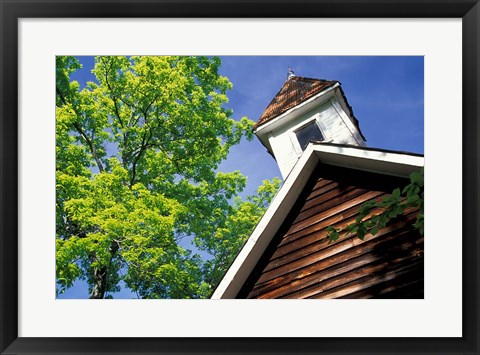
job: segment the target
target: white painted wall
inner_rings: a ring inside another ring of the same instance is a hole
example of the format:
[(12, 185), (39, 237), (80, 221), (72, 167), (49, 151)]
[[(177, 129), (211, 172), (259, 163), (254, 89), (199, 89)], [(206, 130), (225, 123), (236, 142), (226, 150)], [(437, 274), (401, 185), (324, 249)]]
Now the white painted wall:
[(353, 123), (347, 112), (344, 111), (343, 106), (338, 100), (338, 96), (335, 95), (323, 103), (317, 106), (308, 112), (292, 120), (285, 117), (284, 120), (286, 124), (268, 133), (268, 137), (271, 148), (283, 177), (285, 179), (299, 159), (303, 152), (296, 137), (295, 131), (311, 121), (316, 121), (324, 137), (326, 142), (364, 146), (365, 144), (360, 134)]

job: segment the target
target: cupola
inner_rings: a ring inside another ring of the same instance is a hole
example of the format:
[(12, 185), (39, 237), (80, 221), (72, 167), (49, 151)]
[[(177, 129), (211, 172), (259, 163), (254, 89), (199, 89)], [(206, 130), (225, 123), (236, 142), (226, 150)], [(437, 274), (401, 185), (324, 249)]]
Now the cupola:
[(315, 79), (297, 76), (289, 69), (287, 80), (260, 117), (254, 127), (254, 132), (269, 152), (276, 160), (284, 179), (286, 178), (310, 142), (324, 142), (358, 146), (366, 146), (366, 140), (360, 130), (358, 121), (355, 117), (342, 89), (340, 82), (320, 79)]

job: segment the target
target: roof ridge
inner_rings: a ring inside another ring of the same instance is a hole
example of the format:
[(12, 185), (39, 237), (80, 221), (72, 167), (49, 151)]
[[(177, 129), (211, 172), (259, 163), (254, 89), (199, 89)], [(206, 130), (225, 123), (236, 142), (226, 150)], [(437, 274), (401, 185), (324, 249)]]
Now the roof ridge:
[[(302, 76), (295, 76), (290, 78), (290, 79), (295, 80), (309, 81), (316, 82), (339, 82), (336, 80), (322, 79), (306, 77)], [(287, 80), (289, 80), (288, 78)]]

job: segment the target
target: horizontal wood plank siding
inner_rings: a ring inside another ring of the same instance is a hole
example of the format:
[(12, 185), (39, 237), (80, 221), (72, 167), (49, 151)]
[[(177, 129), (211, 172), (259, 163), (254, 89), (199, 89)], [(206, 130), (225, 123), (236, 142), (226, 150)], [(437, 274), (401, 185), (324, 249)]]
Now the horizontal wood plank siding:
[[(363, 241), (353, 235), (343, 237), (332, 243), (328, 242), (325, 228), (331, 225), (341, 228), (355, 221), (360, 207), (364, 202), (374, 200), (379, 201), (390, 193), (395, 187), (402, 187), (408, 184), (408, 179), (394, 177), (319, 164), (315, 172), (290, 213), (238, 295), (239, 298), (423, 298), (423, 253), (424, 249), (423, 238), (412, 226), (415, 221), (418, 211), (411, 208), (406, 210), (404, 214), (392, 221), (374, 236), (368, 233)], [(382, 213), (381, 209), (373, 210), (371, 216)]]

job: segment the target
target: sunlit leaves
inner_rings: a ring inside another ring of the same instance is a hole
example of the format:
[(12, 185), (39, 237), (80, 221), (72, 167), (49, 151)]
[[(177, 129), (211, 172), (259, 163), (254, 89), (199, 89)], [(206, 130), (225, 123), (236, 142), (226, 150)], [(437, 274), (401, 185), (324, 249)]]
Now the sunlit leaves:
[(214, 231), (210, 237), (206, 237), (202, 239), (202, 243), (197, 246), (213, 255), (213, 258), (205, 264), (205, 272), (208, 281), (212, 286), (216, 286), (227, 269), (233, 261), (242, 246), (246, 241), (264, 213), (277, 192), (280, 185), (280, 180), (276, 178), (271, 181), (265, 180), (257, 190), (256, 195), (248, 197), (246, 200), (236, 199), (229, 214), (225, 216), (224, 221), (221, 226)]
[[(95, 295), (108, 296), (110, 292), (118, 291), (121, 280), (141, 298), (195, 298), (207, 296), (257, 222), (276, 191), (279, 181), (265, 182), (256, 195), (244, 201), (234, 198), (246, 186), (246, 178), (239, 171), (224, 173), (215, 171), (227, 156), (230, 148), (244, 137), (251, 139), (253, 122), (246, 118), (233, 119), (231, 110), (224, 108), (228, 91), (232, 86), (228, 79), (219, 75), (220, 59), (207, 57), (156, 56), (102, 56), (96, 58), (93, 72), (97, 81), (88, 83), (80, 90), (80, 84), (70, 80), (70, 74), (81, 67), (74, 57), (57, 57), (56, 99), (57, 281), (60, 291), (70, 287), (77, 278), (86, 279)], [(178, 242), (185, 236), (193, 239), (198, 248), (211, 254), (214, 260), (206, 265), (200, 257), (179, 246)]]

